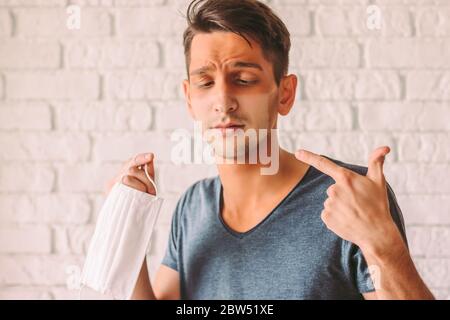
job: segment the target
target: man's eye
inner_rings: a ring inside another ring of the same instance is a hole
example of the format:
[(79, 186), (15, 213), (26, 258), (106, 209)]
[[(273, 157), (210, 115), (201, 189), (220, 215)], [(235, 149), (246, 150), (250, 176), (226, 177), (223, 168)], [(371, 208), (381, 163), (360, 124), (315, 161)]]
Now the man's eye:
[(248, 80), (240, 79), (236, 79), (236, 80), (239, 84), (248, 85), (253, 84), (257, 82), (256, 80)]
[(201, 88), (205, 88), (210, 87), (213, 83), (213, 81), (208, 81), (210, 82), (200, 83), (198, 86)]

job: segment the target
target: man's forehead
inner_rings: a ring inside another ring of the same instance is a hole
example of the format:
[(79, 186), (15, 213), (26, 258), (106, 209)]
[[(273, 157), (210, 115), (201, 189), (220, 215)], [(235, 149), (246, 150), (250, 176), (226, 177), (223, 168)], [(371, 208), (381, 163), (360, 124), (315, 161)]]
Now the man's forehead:
[(247, 39), (251, 42), (251, 47), (244, 38), (231, 32), (213, 32), (211, 33), (201, 33), (194, 36), (191, 46), (191, 69), (193, 70), (201, 67), (205, 67), (209, 65), (213, 62), (220, 63), (229, 63), (235, 67), (245, 67), (247, 63), (257, 65), (263, 67), (265, 61), (258, 43), (249, 38)]
[[(257, 70), (261, 71), (265, 71), (264, 70), (260, 63), (245, 61), (233, 61), (228, 64), (229, 67), (234, 68), (244, 68)], [(190, 73), (191, 76), (205, 73), (216, 70), (214, 64), (210, 63), (204, 63), (206, 64), (199, 68), (194, 68)]]

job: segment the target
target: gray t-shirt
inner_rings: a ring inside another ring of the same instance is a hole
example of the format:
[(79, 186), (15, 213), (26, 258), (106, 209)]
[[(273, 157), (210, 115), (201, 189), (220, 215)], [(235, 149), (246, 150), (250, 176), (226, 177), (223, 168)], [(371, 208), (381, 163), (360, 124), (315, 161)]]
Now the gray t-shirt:
[[(234, 231), (226, 225), (219, 212), (223, 202), (221, 181), (219, 176), (200, 180), (188, 188), (179, 199), (173, 215), (167, 250), (161, 263), (179, 272), (180, 279), (181, 299), (363, 299), (362, 293), (374, 291), (368, 267), (360, 249), (354, 244), (342, 239), (327, 228), (321, 219), (323, 204), (327, 197), (326, 190), (335, 180), (311, 166), (304, 176), (290, 192), (264, 220), (247, 232), (241, 233)], [(388, 195), (391, 214), (406, 241), (403, 217), (391, 187), (388, 184)], [(363, 175), (367, 174), (367, 167), (349, 164), (327, 157), (335, 163)]]

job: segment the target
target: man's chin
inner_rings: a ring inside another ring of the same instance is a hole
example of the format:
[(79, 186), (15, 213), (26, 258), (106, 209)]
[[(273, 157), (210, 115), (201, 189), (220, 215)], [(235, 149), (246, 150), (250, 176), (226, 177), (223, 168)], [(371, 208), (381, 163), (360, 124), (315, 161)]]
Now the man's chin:
[(213, 150), (213, 155), (220, 158), (231, 160), (249, 159), (256, 155), (260, 145), (266, 141), (267, 137), (267, 129), (258, 129), (250, 128), (246, 130), (240, 128), (235, 130), (229, 130), (211, 129), (204, 132), (204, 139), (210, 146)]
[[(247, 143), (238, 143), (232, 138), (227, 138), (229, 139), (225, 139), (225, 147), (223, 142), (215, 144), (211, 144), (213, 151), (213, 155), (219, 160), (226, 160), (228, 164), (229, 162), (243, 164), (249, 162), (254, 163), (258, 157), (257, 153), (258, 151), (258, 145), (250, 145)], [(254, 159), (253, 162), (249, 160)]]

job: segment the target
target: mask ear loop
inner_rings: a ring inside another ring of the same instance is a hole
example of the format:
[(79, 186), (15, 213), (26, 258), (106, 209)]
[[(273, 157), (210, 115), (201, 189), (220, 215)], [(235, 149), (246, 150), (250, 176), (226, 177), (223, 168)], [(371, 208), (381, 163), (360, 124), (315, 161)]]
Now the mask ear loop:
[[(147, 165), (146, 163), (144, 166), (144, 170), (147, 177), (152, 184), (155, 190), (156, 199), (157, 197), (158, 199), (158, 193), (156, 185), (152, 178), (150, 176), (148, 172)], [(148, 251), (148, 248), (147, 249)]]
[(156, 198), (158, 194), (158, 191), (155, 183), (148, 173), (147, 164), (144, 165), (144, 170), (147, 177), (152, 184), (155, 190)]

